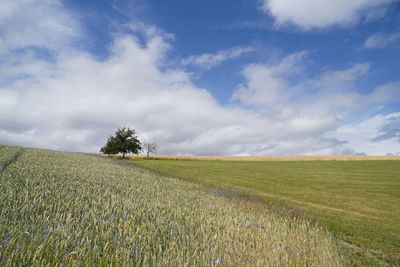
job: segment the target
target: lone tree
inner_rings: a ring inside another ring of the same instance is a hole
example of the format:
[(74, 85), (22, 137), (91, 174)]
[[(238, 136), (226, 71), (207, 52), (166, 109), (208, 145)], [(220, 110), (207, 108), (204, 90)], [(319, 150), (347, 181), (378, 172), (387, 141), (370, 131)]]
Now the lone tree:
[(156, 153), (157, 149), (157, 144), (154, 142), (144, 142), (143, 145), (143, 147), (146, 153), (147, 157), (148, 159), (150, 154), (151, 153)]
[(141, 150), (141, 144), (136, 135), (136, 130), (125, 127), (121, 127), (116, 131), (115, 136), (110, 136), (107, 141), (106, 145), (100, 149), (101, 152), (108, 155), (121, 153), (124, 158), (127, 153), (131, 153), (138, 154)]

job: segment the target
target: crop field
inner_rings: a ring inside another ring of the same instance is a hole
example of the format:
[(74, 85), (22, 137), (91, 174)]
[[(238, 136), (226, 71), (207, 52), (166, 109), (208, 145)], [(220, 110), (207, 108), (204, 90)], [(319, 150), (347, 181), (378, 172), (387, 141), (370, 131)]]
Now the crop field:
[(0, 266), (215, 266), (346, 266), (346, 259), (334, 238), (320, 226), (300, 218), (280, 216), (268, 210), (260, 203), (241, 197), (228, 197), (216, 190), (212, 190), (202, 185), (164, 176), (120, 162), (93, 156), (5, 146), (0, 146)]
[(346, 160), (309, 160), (307, 157), (298, 161), (270, 161), (266, 158), (260, 161), (223, 160), (223, 158), (216, 160), (194, 160), (184, 159), (141, 160), (134, 158), (130, 161), (137, 165), (208, 187), (241, 192), (254, 197), (261, 198), (269, 208), (279, 214), (287, 208), (293, 208), (298, 210), (299, 216), (317, 222), (325, 227), (335, 236), (350, 255), (351, 265), (392, 266), (400, 266), (400, 160), (367, 160), (359, 161), (350, 159)]

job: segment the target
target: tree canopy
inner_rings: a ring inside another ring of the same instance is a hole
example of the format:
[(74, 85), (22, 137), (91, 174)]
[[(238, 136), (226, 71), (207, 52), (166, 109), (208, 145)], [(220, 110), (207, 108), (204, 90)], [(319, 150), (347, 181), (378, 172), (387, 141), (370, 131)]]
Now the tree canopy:
[(125, 127), (121, 127), (116, 131), (114, 136), (110, 136), (108, 137), (106, 145), (100, 149), (100, 152), (110, 155), (111, 154), (116, 154), (121, 153), (124, 159), (126, 154), (130, 153), (137, 154), (141, 151), (142, 147), (141, 148), (141, 143), (137, 138), (135, 130)]

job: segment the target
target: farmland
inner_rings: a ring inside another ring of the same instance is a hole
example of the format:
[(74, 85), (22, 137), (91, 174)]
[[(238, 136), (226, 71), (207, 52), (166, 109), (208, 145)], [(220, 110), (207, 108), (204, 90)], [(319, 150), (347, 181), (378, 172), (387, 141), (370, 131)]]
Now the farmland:
[(333, 237), (321, 227), (298, 217), (282, 216), (269, 211), (262, 203), (234, 195), (228, 197), (223, 191), (211, 190), (206, 186), (168, 177), (103, 158), (93, 156), (5, 146), (0, 146), (0, 265), (5, 266), (144, 266), (344, 266), (346, 260)]
[(169, 159), (164, 157), (159, 160), (140, 160), (136, 157), (131, 161), (137, 165), (212, 188), (242, 192), (250, 196), (260, 198), (277, 213), (293, 208), (297, 209), (302, 216), (321, 224), (328, 229), (340, 240), (343, 247), (347, 248), (353, 265), (400, 265), (400, 161), (387, 157), (376, 160), (366, 157), (362, 160), (352, 160), (342, 157), (320, 160), (308, 157), (289, 160), (282, 158), (271, 159), (265, 158), (254, 158), (261, 161), (238, 160), (238, 158), (210, 158), (214, 160)]

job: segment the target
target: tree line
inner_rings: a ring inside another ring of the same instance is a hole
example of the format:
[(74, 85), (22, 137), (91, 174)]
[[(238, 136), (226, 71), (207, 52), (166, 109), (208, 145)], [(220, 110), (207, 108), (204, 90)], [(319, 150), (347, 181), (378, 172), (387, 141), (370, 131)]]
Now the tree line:
[(157, 150), (157, 144), (154, 142), (145, 142), (141, 143), (136, 134), (136, 130), (125, 127), (121, 127), (116, 130), (115, 135), (109, 136), (105, 145), (100, 150), (101, 153), (109, 155), (122, 154), (122, 157), (125, 158), (125, 155), (130, 153), (134, 154), (138, 154), (140, 151), (144, 150), (148, 158), (151, 153), (155, 153)]

